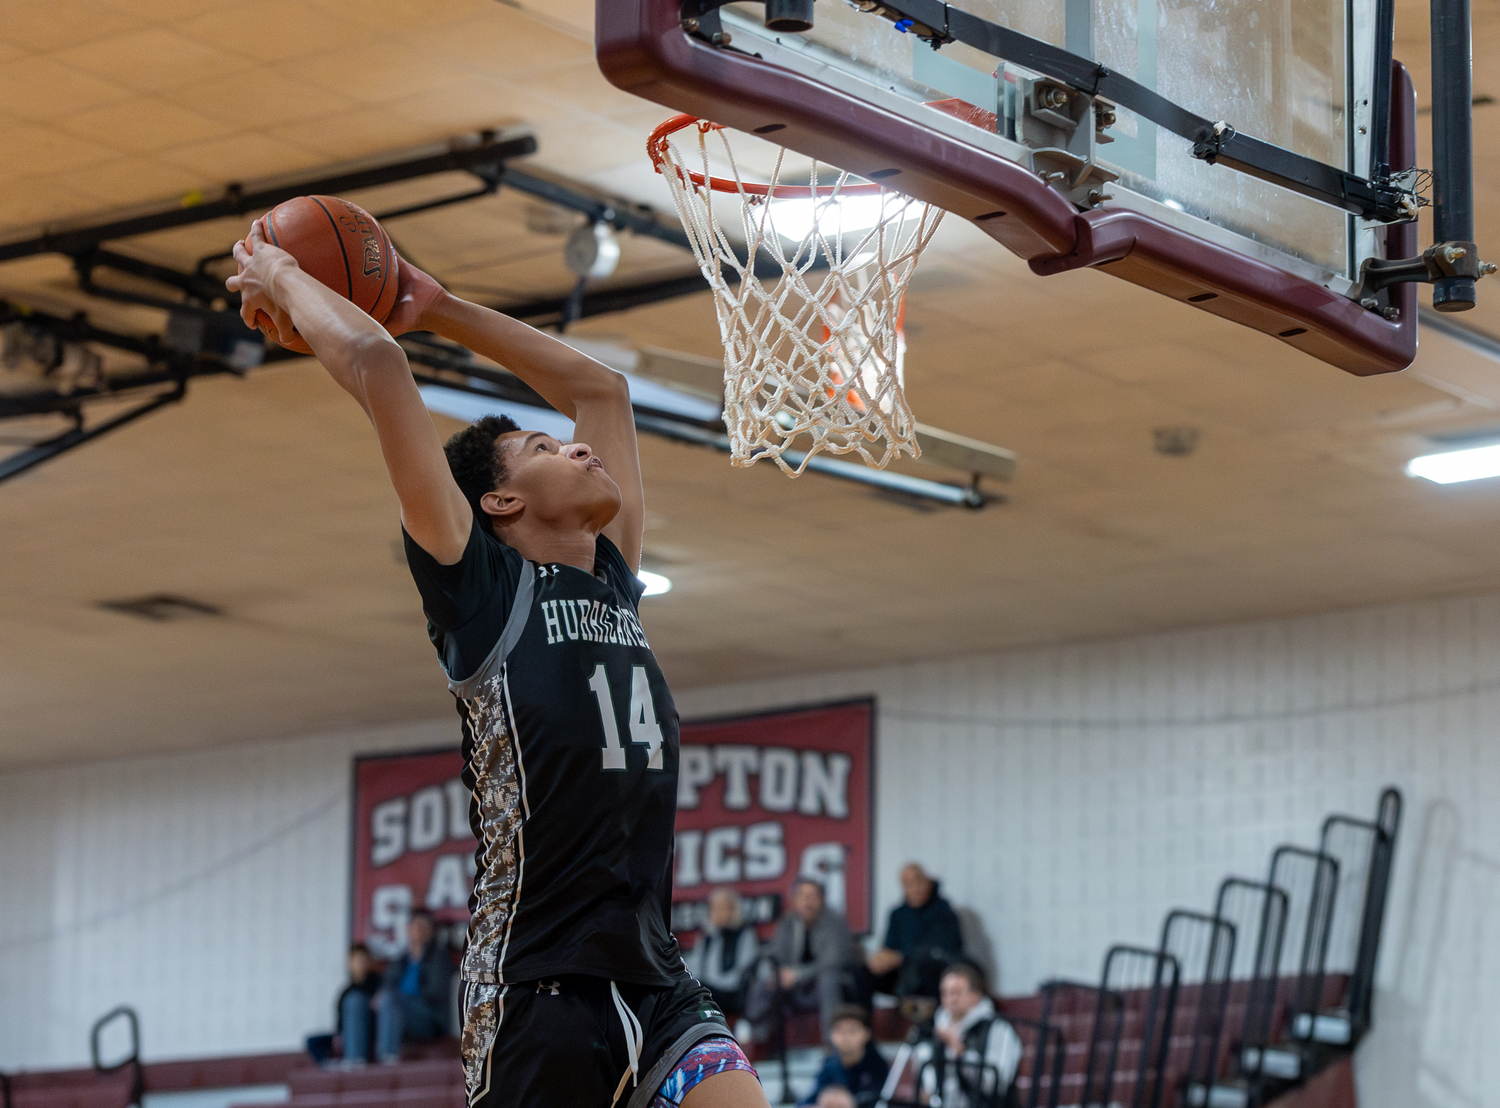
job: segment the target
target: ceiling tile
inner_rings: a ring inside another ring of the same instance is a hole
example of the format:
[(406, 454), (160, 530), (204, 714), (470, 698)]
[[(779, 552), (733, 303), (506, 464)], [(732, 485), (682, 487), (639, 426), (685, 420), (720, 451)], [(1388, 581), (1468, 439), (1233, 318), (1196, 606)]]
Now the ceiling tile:
[(198, 189), (204, 180), (200, 173), (167, 162), (158, 157), (132, 156), (98, 163), (71, 175), (68, 181), (76, 190), (94, 198), (101, 209), (150, 202), (171, 202)]
[(404, 98), (389, 104), (385, 110), (404, 119), (425, 125), (430, 134), (453, 135), (488, 127), (498, 127), (522, 123), (537, 125), (562, 122), (571, 116), (568, 108), (547, 97), (535, 95), (523, 83), (498, 81), (492, 78), (468, 77), (429, 91)]
[(294, 80), (304, 80), (346, 96), (358, 103), (379, 104), (442, 87), (454, 79), (454, 75), (434, 57), (412, 49), (409, 43), (397, 41), (378, 41), (364, 44), (356, 51), (326, 51), (291, 61), (276, 63), (275, 72)]
[(357, 17), (379, 26), (391, 28), (399, 33), (483, 16), (506, 26), (526, 22), (522, 16), (496, 4), (494, 0), (349, 0), (311, 0), (310, 5), (338, 17)]
[(50, 120), (120, 100), (132, 95), (127, 88), (62, 64), (48, 57), (34, 56), (8, 60), (0, 57), (0, 100), (9, 116), (36, 122)]
[(326, 164), (328, 155), (311, 149), (299, 147), (266, 135), (254, 134), (241, 134), (225, 138), (175, 148), (162, 154), (164, 160), (198, 173), (206, 184), (213, 185), (235, 181), (253, 180)]
[[(504, 9), (494, 8), (482, 17), (419, 30), (412, 36), (411, 45), (414, 51), (426, 57), (441, 58), (446, 66), (461, 68), (472, 74), (516, 80), (534, 73), (544, 73), (584, 65), (593, 70), (588, 85), (607, 84), (594, 61), (592, 45), (526, 18), (497, 18)], [(630, 95), (616, 91), (616, 95), (626, 97)]]
[[(76, 218), (97, 209), (98, 201), (92, 196), (76, 191), (65, 182), (71, 178), (68, 174), (57, 177), (23, 177), (11, 180), (0, 191), (0, 230), (9, 231)], [(0, 148), (5, 143), (8, 132), (0, 132)], [(0, 281), (9, 276), (8, 270), (0, 270)], [(4, 238), (12, 238), (13, 234), (4, 234)]]
[(219, 7), (175, 25), (177, 30), (200, 42), (231, 54), (242, 55), (266, 62), (279, 61), (331, 50), (357, 51), (361, 44), (387, 30), (377, 14), (354, 5), (344, 5), (351, 10), (341, 18), (307, 3), (288, 0), (261, 0)]
[(6, 5), (0, 37), (14, 45), (36, 53), (57, 50), (113, 35), (139, 27), (141, 20), (102, 0), (56, 0), (45, 4), (12, 3)]
[(66, 130), (81, 137), (108, 144), (121, 151), (132, 153), (145, 153), (224, 136), (233, 130), (229, 125), (152, 97), (136, 97), (129, 100), (73, 115), (61, 122)]
[(117, 151), (109, 146), (62, 132), (56, 128), (36, 124), (17, 123), (9, 125), (0, 125), (0, 148), (8, 152), (8, 159), (28, 176), (40, 176), (73, 170), (114, 157)]
[(355, 107), (354, 101), (340, 93), (261, 67), (182, 86), (162, 95), (177, 105), (199, 112), (241, 130), (251, 129), (264, 132), (278, 126), (331, 115)]
[(242, 11), (255, 0), (105, 0), (110, 7), (135, 16), (144, 21), (170, 24), (196, 16), (213, 9), (229, 6), (237, 7)]
[(321, 151), (322, 163), (374, 156), (447, 139), (451, 131), (396, 116), (386, 107), (366, 107), (300, 123), (268, 128), (267, 134), (279, 141)]
[(138, 90), (154, 92), (224, 75), (251, 66), (250, 61), (196, 41), (166, 27), (152, 27), (147, 29), (109, 37), (58, 52), (57, 57), (68, 64)]

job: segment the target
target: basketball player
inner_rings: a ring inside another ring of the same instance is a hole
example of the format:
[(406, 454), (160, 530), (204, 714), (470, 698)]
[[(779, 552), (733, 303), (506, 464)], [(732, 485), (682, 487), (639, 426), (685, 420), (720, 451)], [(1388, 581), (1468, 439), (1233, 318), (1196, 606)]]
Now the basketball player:
[[(400, 505), (406, 552), (462, 722), (463, 777), (472, 794), (470, 817), (479, 845), (468, 944), (462, 965), (464, 1016), (462, 1048), (470, 1104), (478, 1108), (767, 1108), (758, 1080), (705, 989), (687, 973), (669, 925), (679, 717), (637, 617), (644, 504), (632, 409), (624, 377), (527, 325), (448, 294), (427, 275), (402, 261), (398, 302), (384, 329), (358, 308), (301, 270), (291, 255), (269, 244), (259, 220), (233, 252), (242, 270), (226, 284), (241, 295), (247, 324), (264, 312), (278, 336), (302, 335), (334, 380), (360, 403), (373, 425)], [(394, 335), (414, 330), (435, 332), (509, 368), (576, 424), (576, 440), (570, 444), (489, 416), (441, 444)]]

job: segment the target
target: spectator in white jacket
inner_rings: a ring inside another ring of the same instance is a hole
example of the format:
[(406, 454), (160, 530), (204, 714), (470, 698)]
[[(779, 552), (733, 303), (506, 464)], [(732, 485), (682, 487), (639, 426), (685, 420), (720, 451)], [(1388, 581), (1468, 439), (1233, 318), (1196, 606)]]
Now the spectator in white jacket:
[(727, 1016), (733, 1018), (743, 1014), (749, 974), (757, 959), (760, 946), (754, 927), (745, 923), (741, 901), (736, 891), (728, 887), (720, 887), (711, 894), (708, 901), (709, 917), (708, 925), (693, 948), (683, 958), (689, 970), (699, 982), (708, 987), (714, 999)]
[(962, 961), (946, 968), (940, 981), (940, 1007), (933, 1022), (934, 1038), (916, 1048), (922, 1101), (938, 1108), (1007, 1108), (1016, 1102), (1011, 1090), (1024, 1046), (1011, 1024), (998, 1014), (986, 992), (983, 976), (973, 964)]

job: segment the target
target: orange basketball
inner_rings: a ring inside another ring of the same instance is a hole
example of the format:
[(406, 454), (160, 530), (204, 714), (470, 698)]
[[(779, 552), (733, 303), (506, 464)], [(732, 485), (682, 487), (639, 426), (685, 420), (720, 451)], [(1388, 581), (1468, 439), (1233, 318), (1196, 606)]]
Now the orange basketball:
[[(387, 234), (367, 211), (348, 201), (332, 196), (302, 196), (283, 202), (265, 216), (265, 230), (268, 241), (294, 255), (302, 269), (368, 313), (375, 321), (384, 323), (396, 300), (399, 260)], [(313, 353), (299, 335), (288, 346), (302, 353)], [(262, 329), (270, 328), (268, 319)], [(273, 339), (275, 331), (266, 330)]]

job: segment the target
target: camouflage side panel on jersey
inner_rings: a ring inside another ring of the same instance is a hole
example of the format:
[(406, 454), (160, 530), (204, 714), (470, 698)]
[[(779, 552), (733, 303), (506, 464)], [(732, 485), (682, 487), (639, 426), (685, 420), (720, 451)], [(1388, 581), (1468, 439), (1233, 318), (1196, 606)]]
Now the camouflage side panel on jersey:
[(503, 1012), (504, 986), (465, 982), (463, 994), (463, 1021), (460, 1044), (468, 1102), (472, 1104), (487, 1093), (489, 1056), (494, 1044)]
[(468, 943), (461, 969), (465, 981), (495, 983), (502, 981), (504, 949), (520, 889), (519, 835), (523, 817), (521, 789), (517, 763), (517, 745), (509, 708), (505, 666), (481, 683), (473, 696), (464, 701), (472, 740), (470, 767), (475, 782), (471, 799), (471, 823), (477, 828), (480, 843)]

